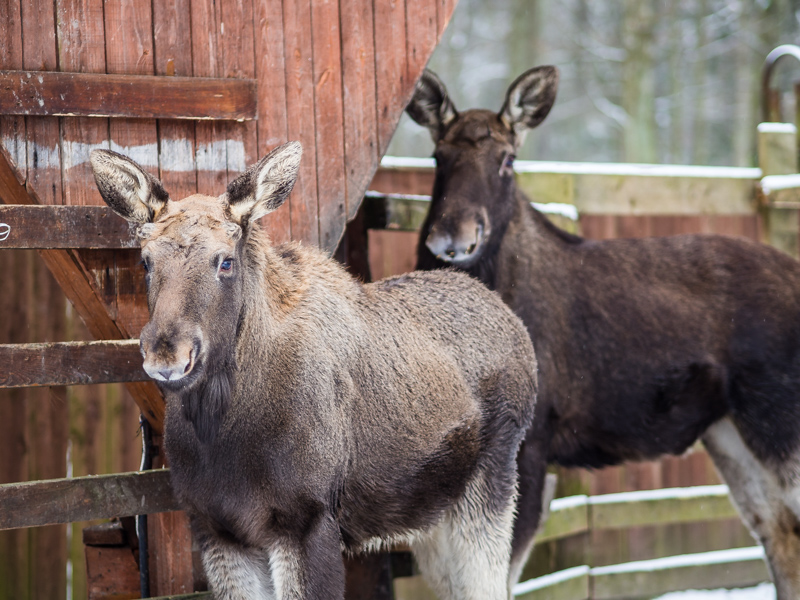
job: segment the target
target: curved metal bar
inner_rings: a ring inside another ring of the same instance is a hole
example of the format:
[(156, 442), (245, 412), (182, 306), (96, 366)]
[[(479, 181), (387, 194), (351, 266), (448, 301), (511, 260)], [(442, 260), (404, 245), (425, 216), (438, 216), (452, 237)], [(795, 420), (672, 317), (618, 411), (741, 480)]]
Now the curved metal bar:
[(779, 59), (785, 56), (794, 56), (800, 63), (800, 47), (790, 44), (786, 44), (777, 47), (768, 53), (762, 68), (762, 94), (761, 96), (763, 121), (770, 121), (770, 91), (769, 84), (775, 65)]

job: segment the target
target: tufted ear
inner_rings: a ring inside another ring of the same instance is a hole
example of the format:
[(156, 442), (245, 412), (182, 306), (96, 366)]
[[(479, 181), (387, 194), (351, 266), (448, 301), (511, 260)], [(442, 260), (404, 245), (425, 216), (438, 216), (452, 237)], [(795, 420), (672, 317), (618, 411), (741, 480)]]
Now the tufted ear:
[(458, 115), (456, 110), (447, 93), (445, 86), (435, 73), (426, 68), (416, 86), (414, 95), (406, 110), (410, 117), (417, 123), (429, 129), (435, 143), (439, 140), (447, 127)]
[(169, 198), (160, 181), (129, 158), (109, 150), (93, 150), (90, 159), (96, 183), (103, 199), (116, 213), (129, 221), (141, 224), (152, 222), (158, 213), (165, 205)]
[(558, 85), (559, 76), (558, 69), (553, 66), (539, 66), (525, 72), (512, 83), (508, 90), (504, 104), (498, 116), (515, 133), (517, 140), (517, 146), (521, 145), (527, 130), (534, 128), (542, 122), (550, 111), (555, 101)]
[(274, 149), (246, 172), (230, 183), (224, 196), (229, 204), (233, 220), (243, 226), (279, 208), (291, 192), (297, 178), (302, 151), (302, 145), (296, 141), (287, 143)]

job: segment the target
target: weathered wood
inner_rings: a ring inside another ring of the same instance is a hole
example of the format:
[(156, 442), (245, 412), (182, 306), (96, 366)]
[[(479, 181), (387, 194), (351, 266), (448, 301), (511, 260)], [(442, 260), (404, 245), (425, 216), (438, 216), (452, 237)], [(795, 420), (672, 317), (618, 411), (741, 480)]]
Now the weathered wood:
[(645, 525), (649, 526), (668, 523), (682, 523), (721, 519), (735, 518), (739, 515), (729, 499), (727, 486), (699, 486), (691, 488), (666, 489), (632, 493), (612, 494), (590, 498), (591, 526), (596, 529), (627, 528)]
[(345, 558), (346, 577), (345, 586), (345, 600), (389, 600), (393, 599), (391, 561), (389, 553), (377, 553)]
[[(287, 141), (286, 75), (284, 56), (285, 49), (282, 0), (264, 0), (256, 3), (255, 26), (256, 74), (260, 102), (258, 108), (258, 154), (263, 156), (270, 150)], [(261, 219), (261, 223), (267, 230), (273, 242), (282, 243), (291, 240), (291, 198), (288, 198), (282, 210), (275, 211)]]
[(172, 493), (168, 469), (157, 469), (152, 471), (132, 472), (111, 475), (89, 476), (67, 479), (57, 479), (0, 485), (0, 529), (11, 529), (107, 518), (174, 511), (180, 508)]
[(589, 530), (589, 513), (588, 504), (589, 500), (587, 496), (576, 496), (554, 500), (551, 504), (549, 515), (536, 537), (536, 544), (584, 532)]
[(139, 582), (139, 571), (130, 548), (123, 546), (87, 546), (85, 548), (85, 559), (87, 570), (87, 600), (124, 600), (137, 599), (141, 597)]
[(374, 9), (375, 34), (376, 38), (375, 53), (376, 90), (378, 129), (378, 156), (385, 154), (400, 117), (410, 97), (415, 82), (408, 82), (408, 64), (407, 57), (405, 0), (397, 0), (388, 2), (375, 2)]
[(344, 116), (342, 94), (342, 72), (339, 0), (315, 0), (311, 6), (314, 93), (315, 99), (315, 145), (317, 168), (319, 219), (319, 246), (330, 254), (334, 252), (344, 232), (347, 218), (344, 143)]
[[(758, 147), (759, 163), (764, 177), (796, 174), (798, 170), (797, 153), (797, 131), (794, 125), (786, 123), (761, 123), (758, 127)], [(798, 231), (800, 231), (800, 212), (791, 206), (785, 208), (770, 204), (761, 207), (762, 225), (762, 240), (796, 258), (800, 255), (800, 245), (798, 241)]]
[(0, 207), (0, 248), (66, 249), (71, 248), (139, 248), (139, 243), (132, 226), (106, 206), (65, 206), (7, 205)]
[[(580, 215), (615, 215), (630, 216), (653, 215), (754, 215), (757, 207), (757, 184), (761, 177), (761, 170), (751, 168), (579, 163), (535, 161), (517, 161), (515, 168), (516, 183), (537, 203), (556, 203), (576, 206)], [(370, 189), (388, 193), (429, 194), (432, 188), (434, 164), (433, 159), (407, 159), (385, 158)]]
[(39, 71), (0, 71), (0, 115), (155, 118), (209, 120), (243, 120), (255, 118), (257, 102), (255, 80), (190, 77), (170, 77)]
[(579, 566), (518, 584), (514, 589), (513, 597), (519, 600), (586, 600), (592, 597), (590, 593), (590, 568), (586, 566)]
[(64, 385), (77, 385), (150, 380), (143, 369), (138, 340), (120, 340), (116, 341), (44, 343), (24, 344), (0, 344), (0, 362), (4, 369), (0, 373), (0, 388)]
[(612, 600), (622, 598), (652, 598), (669, 592), (691, 589), (707, 589), (747, 587), (770, 580), (764, 559), (762, 547), (754, 547), (666, 558), (591, 569), (593, 600)]
[(288, 139), (298, 141), (303, 145), (304, 151), (298, 178), (291, 195), (291, 224), (292, 238), (314, 246), (319, 246), (319, 209), (318, 200), (315, 119), (310, 117), (315, 113), (312, 42), (311, 0), (295, 0), (283, 3), (283, 18), (286, 74), (286, 99)]
[(346, 170), (346, 199), (348, 220), (355, 218), (365, 189), (373, 176), (379, 160), (378, 145), (375, 78), (373, 4), (372, 0), (351, 0), (340, 3), (340, 11), (342, 42), (342, 68), (343, 102), (347, 108), (344, 112), (344, 151)]

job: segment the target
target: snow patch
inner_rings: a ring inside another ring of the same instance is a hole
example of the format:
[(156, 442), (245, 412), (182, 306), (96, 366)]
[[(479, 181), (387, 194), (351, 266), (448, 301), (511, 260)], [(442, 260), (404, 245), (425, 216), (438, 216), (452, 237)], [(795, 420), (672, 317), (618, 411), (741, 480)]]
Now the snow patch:
[(690, 590), (669, 593), (657, 598), (657, 600), (775, 600), (776, 596), (774, 585), (770, 583), (762, 583), (755, 587), (742, 589)]

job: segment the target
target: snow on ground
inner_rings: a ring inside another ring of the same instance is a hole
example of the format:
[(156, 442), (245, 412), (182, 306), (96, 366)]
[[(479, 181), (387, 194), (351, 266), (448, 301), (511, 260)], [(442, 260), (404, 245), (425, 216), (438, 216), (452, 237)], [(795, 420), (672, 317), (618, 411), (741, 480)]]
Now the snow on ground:
[(770, 583), (762, 583), (755, 587), (743, 589), (738, 589), (728, 590), (724, 589), (712, 590), (691, 590), (669, 593), (658, 598), (657, 600), (775, 600), (775, 591), (774, 586)]

